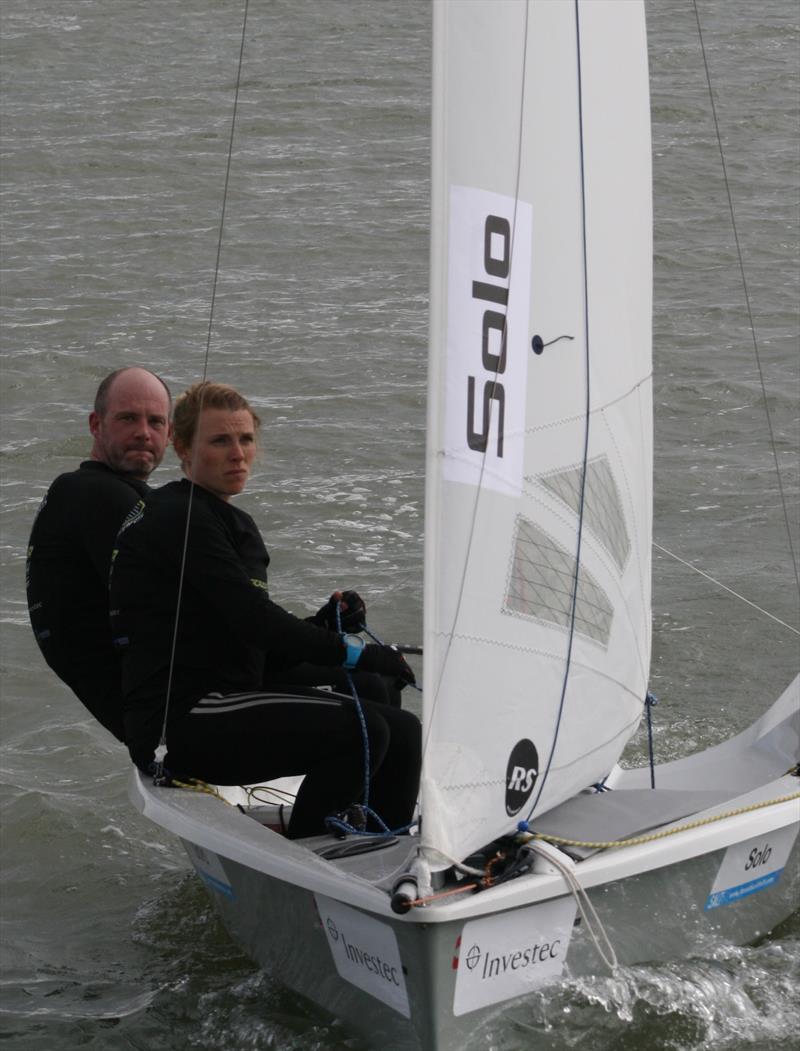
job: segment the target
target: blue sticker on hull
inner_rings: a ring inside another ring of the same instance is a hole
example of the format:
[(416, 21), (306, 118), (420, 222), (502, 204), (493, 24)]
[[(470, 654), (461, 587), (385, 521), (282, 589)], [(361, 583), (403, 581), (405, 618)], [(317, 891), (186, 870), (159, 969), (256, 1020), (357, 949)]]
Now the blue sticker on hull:
[(710, 910), (734, 902), (772, 886), (780, 879), (783, 868), (743, 884), (710, 894), (703, 909)]
[(207, 885), (215, 891), (222, 894), (232, 900), (235, 896), (231, 885), (223, 882), (215, 878), (208, 873), (197, 869), (198, 873)]

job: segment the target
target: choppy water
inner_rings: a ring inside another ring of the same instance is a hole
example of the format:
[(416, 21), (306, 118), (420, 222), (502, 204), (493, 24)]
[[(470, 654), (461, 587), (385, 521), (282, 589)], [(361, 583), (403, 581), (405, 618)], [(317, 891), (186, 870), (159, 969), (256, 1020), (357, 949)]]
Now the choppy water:
[[(1, 1038), (15, 1051), (44, 1049), (326, 1049), (358, 1046), (338, 1025), (316, 1015), (245, 959), (229, 941), (179, 849), (128, 807), (124, 755), (40, 663), (28, 625), (22, 583), (24, 549), (33, 512), (49, 481), (88, 451), (87, 408), (99, 378), (124, 362), (149, 364), (179, 390), (202, 372), (243, 0), (4, 0), (0, 5), (3, 93), (2, 639), (3, 973)], [(421, 610), (424, 390), (428, 246), (429, 4), (424, 0), (252, 0), (212, 346), (210, 374), (252, 393), (266, 420), (265, 453), (246, 502), (264, 529), (274, 556), (273, 589), (290, 607), (312, 606), (340, 583), (370, 595), (373, 620), (385, 638), (418, 640)], [(656, 278), (657, 541), (788, 623), (798, 625), (798, 601), (728, 217), (693, 10), (689, 0), (659, 0), (649, 5), (655, 150)], [(798, 521), (798, 8), (795, 0), (699, 0), (781, 472), (793, 524)], [(564, 983), (506, 1020), (494, 1047), (625, 1051), (796, 1048), (800, 921), (796, 916), (758, 946), (725, 949), (717, 957), (627, 969), (618, 978)], [(788, 683), (797, 669), (798, 637), (657, 551), (652, 689), (661, 696), (655, 740), (661, 757), (687, 753), (741, 729)]]

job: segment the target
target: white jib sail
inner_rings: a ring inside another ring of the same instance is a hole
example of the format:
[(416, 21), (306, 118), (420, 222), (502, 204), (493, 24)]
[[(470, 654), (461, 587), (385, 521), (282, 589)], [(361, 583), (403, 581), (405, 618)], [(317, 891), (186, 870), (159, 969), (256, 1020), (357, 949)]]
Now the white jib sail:
[(458, 859), (607, 775), (639, 721), (649, 673), (652, 482), (651, 338), (652, 220), (648, 71), (643, 4), (635, 0), (450, 0), (434, 3), (432, 251), (425, 576), (424, 758), (421, 797), (423, 847), (434, 865), (442, 855)]

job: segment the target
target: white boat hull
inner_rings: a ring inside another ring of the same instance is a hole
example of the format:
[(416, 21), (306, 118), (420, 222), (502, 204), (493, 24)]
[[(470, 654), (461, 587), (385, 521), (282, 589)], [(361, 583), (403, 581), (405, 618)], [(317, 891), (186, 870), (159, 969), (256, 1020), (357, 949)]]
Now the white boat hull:
[[(212, 891), (225, 925), (233, 936), (272, 976), (342, 1021), (372, 1047), (412, 1048), (416, 1051), (442, 1051), (453, 1048), (485, 1048), (486, 1029), (499, 1012), (513, 1005), (515, 997), (505, 1000), (506, 988), (497, 981), (496, 1002), (458, 1016), (453, 1012), (459, 968), (466, 966), (463, 957), (454, 968), (454, 952), (466, 926), (463, 918), (429, 925), (397, 917), (383, 916), (380, 921), (392, 925), (403, 967), (409, 1017), (338, 974), (314, 894), (305, 889), (229, 861), (223, 863), (234, 896)], [(703, 907), (726, 854), (721, 850), (596, 887), (589, 893), (622, 965), (701, 954), (707, 956), (717, 943), (745, 943), (767, 933), (796, 908), (800, 889), (797, 840), (780, 882), (733, 905), (708, 912)], [(574, 929), (565, 960), (563, 978), (607, 971), (581, 924)], [(515, 911), (521, 924), (531, 906), (521, 905)], [(364, 913), (366, 925), (376, 922), (373, 913)], [(373, 975), (376, 989), (382, 980)]]
[[(338, 1018), (374, 1047), (437, 1049), (483, 1047), (495, 1017), (544, 984), (577, 975), (609, 973), (560, 871), (527, 874), (482, 892), (443, 897), (398, 916), (390, 908), (391, 888), (417, 852), (414, 838), (407, 837), (378, 852), (330, 861), (309, 850), (337, 843), (333, 840), (290, 841), (215, 797), (148, 785), (136, 772), (131, 785), (132, 800), (144, 814), (180, 836), (233, 937), (275, 978)], [(701, 799), (727, 775), (750, 787), (711, 806), (651, 830), (632, 846), (596, 852), (573, 866), (621, 965), (709, 954), (717, 944), (745, 943), (765, 935), (796, 909), (800, 898), (800, 786), (796, 774), (786, 773), (798, 745), (797, 680), (769, 713), (745, 734), (697, 756), (655, 769), (657, 792), (649, 799), (680, 797), (670, 782), (691, 786)], [(615, 791), (579, 798), (598, 813), (643, 798), (639, 783), (650, 771), (617, 772)], [(751, 780), (769, 764), (783, 774), (755, 786)]]

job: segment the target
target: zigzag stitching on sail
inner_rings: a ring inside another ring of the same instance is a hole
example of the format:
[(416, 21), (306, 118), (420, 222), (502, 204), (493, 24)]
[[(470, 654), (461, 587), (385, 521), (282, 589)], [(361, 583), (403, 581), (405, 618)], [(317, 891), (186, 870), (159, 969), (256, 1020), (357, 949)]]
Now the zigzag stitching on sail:
[[(652, 371), (615, 399), (590, 409), (589, 417), (591, 418), (624, 401), (632, 395), (637, 393), (644, 384), (652, 381), (653, 374)], [(546, 423), (526, 427), (523, 433), (529, 435), (548, 430), (552, 430), (566, 424), (586, 420), (585, 414), (574, 414)]]
[[(623, 737), (627, 739), (630, 729), (639, 721), (638, 716), (612, 737), (599, 743), (596, 747), (588, 749), (580, 756), (567, 763), (559, 764), (554, 761), (550, 770), (564, 771), (583, 764), (587, 756), (591, 756), (603, 749), (608, 747), (609, 743)], [(499, 777), (494, 779), (448, 784), (440, 781), (438, 787), (444, 791), (461, 791), (473, 788), (504, 786), (506, 782), (504, 777)]]
[[(625, 460), (622, 456), (616, 436), (605, 417), (605, 410), (603, 410), (602, 417), (605, 428), (616, 451), (618, 461), (621, 465), (622, 478), (624, 483), (631, 513), (635, 518), (636, 504), (631, 497), (631, 488), (625, 467)], [(638, 564), (641, 565), (642, 555), (646, 561), (650, 554), (649, 550), (643, 553), (637, 549), (642, 533), (641, 529), (633, 529), (633, 549), (638, 556)], [(639, 586), (642, 609), (647, 609), (651, 603), (645, 593), (645, 575), (638, 573)], [(649, 667), (640, 650), (638, 654), (640, 666), (642, 670), (643, 681), (647, 681), (649, 674)], [(640, 419), (642, 410), (642, 400), (639, 396), (637, 403)], [(640, 432), (644, 434), (644, 428), (640, 425)], [(649, 581), (649, 573), (646, 577)]]
[[(504, 607), (500, 612), (504, 616), (527, 622), (534, 621), (552, 630), (559, 632), (563, 635), (568, 635), (568, 626), (535, 614)], [(604, 649), (606, 648), (602, 641), (578, 631), (587, 643), (596, 645)], [(545, 652), (545, 655), (563, 663), (563, 653), (557, 654)], [(534, 649), (527, 649), (523, 647), (515, 646), (511, 648), (541, 654), (542, 650)]]
[[(620, 450), (613, 428), (609, 426), (609, 422), (603, 409), (601, 416), (603, 425), (610, 437), (617, 454), (617, 460), (620, 464), (622, 477), (629, 505), (633, 512), (636, 506), (632, 496), (630, 482), (625, 467), (625, 462)], [(641, 651), (642, 640), (635, 631), (633, 637), (636, 643), (636, 652), (641, 670), (642, 681), (647, 682), (650, 675), (649, 659), (645, 659)], [(650, 606), (650, 600), (644, 590), (644, 584), (645, 576), (641, 573), (636, 574), (639, 586), (639, 598), (641, 602), (641, 610), (647, 610)], [(626, 601), (624, 605), (629, 620), (633, 620), (628, 604)], [(638, 544), (632, 544), (633, 551), (641, 557), (641, 553)], [(641, 418), (641, 397), (637, 397), (636, 404)], [(635, 529), (637, 523), (635, 519), (632, 523), (635, 538), (641, 535)], [(650, 557), (650, 544), (648, 550), (643, 553), (645, 558)], [(640, 432), (644, 434), (644, 428), (640, 426)], [(644, 636), (650, 638), (649, 632)]]
[(497, 779), (454, 784), (445, 784), (440, 782), (438, 787), (445, 791), (462, 791), (476, 788), (505, 786), (506, 783), (505, 776)]
[(638, 712), (632, 719), (615, 734), (599, 742), (593, 747), (587, 747), (580, 755), (565, 763), (556, 762), (557, 751), (550, 770), (565, 771), (580, 767), (588, 758), (608, 747), (611, 743), (622, 739), (627, 740), (631, 732), (640, 723), (640, 716)]
[[(449, 633), (440, 631), (433, 633), (433, 637), (444, 639), (485, 644), (528, 654), (535, 654), (559, 662), (563, 661), (563, 654), (545, 650), (539, 647), (523, 646), (518, 644), (467, 633)], [(576, 660), (575, 665), (583, 670), (590, 671), (593, 675), (611, 683), (628, 696), (635, 698), (638, 702), (643, 703), (643, 698), (632, 691), (629, 685), (620, 679), (584, 661)], [(507, 615), (512, 616), (518, 616), (510, 611), (501, 611)], [(639, 720), (641, 714), (637, 714), (631, 725)], [(556, 630), (558, 625), (548, 625)]]
[[(564, 425), (585, 420), (585, 415), (574, 414), (548, 423), (525, 427), (521, 432), (508, 431), (507, 436), (512, 437), (519, 433), (529, 436), (537, 433), (555, 429)], [(590, 418), (602, 414), (607, 410), (637, 393), (644, 384), (652, 381), (652, 371), (618, 397), (600, 406), (593, 408), (590, 413)], [(458, 461), (465, 464), (471, 464), (473, 459), (463, 451), (463, 447), (453, 448), (442, 446), (435, 451), (437, 456)], [(484, 473), (494, 474), (488, 465), (484, 467)]]
[[(471, 633), (455, 632), (449, 633), (441, 631), (434, 633), (434, 637), (438, 638), (480, 643), (527, 654), (535, 654), (552, 659), (559, 662), (563, 661), (563, 652), (548, 651), (539, 647), (526, 646), (504, 640), (490, 638)], [(501, 610), (501, 612), (516, 616), (512, 611)]]

